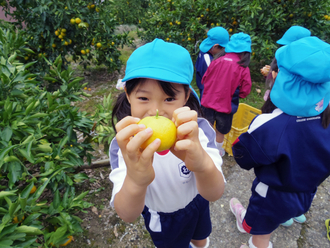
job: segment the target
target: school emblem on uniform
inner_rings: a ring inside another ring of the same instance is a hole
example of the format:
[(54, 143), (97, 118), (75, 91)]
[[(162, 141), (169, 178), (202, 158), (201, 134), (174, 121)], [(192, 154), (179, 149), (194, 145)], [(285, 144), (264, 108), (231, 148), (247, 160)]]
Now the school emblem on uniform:
[(179, 168), (180, 176), (185, 178), (189, 178), (191, 176), (191, 172), (186, 166), (184, 162), (181, 162), (178, 166)]
[(315, 110), (319, 112), (322, 110), (323, 110), (323, 108), (324, 100), (322, 99), (321, 101), (316, 104)]

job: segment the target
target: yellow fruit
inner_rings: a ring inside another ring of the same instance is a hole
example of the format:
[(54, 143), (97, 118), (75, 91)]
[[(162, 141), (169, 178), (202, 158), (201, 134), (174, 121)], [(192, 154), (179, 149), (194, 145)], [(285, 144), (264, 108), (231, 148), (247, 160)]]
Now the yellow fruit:
[(81, 54), (85, 55), (86, 53), (86, 51), (85, 50), (81, 50)]
[(88, 91), (91, 91), (91, 88), (88, 88)]
[(100, 8), (96, 7), (95, 11), (98, 12), (100, 11)]
[(66, 6), (65, 9), (66, 10), (69, 8)]
[(230, 32), (234, 31), (230, 28), (229, 31)]
[(86, 53), (89, 53), (91, 51), (88, 49), (86, 49)]
[(64, 243), (59, 245), (62, 247), (66, 246), (74, 240), (73, 238), (74, 237), (70, 235), (71, 236), (66, 237), (69, 239)]
[(293, 16), (293, 14), (290, 14), (289, 17), (292, 18)]
[(70, 21), (71, 24), (75, 24), (76, 22), (74, 18), (73, 17)]
[(63, 31), (63, 29), (60, 34), (61, 36), (65, 37), (66, 35), (65, 31), (64, 33)]
[(22, 218), (20, 221), (18, 219), (16, 215), (13, 219), (13, 223), (17, 224), (15, 223), (20, 223), (25, 219), (24, 214)]
[(52, 44), (52, 47), (55, 48), (56, 48), (56, 44)]
[(76, 18), (75, 21), (76, 25), (77, 24), (81, 23), (81, 19), (80, 18)]
[(59, 39), (63, 39), (63, 36), (61, 35), (58, 36)]
[(151, 137), (142, 144), (141, 148), (144, 149), (157, 138), (161, 139), (161, 144), (159, 148), (158, 147), (157, 152), (163, 151), (171, 148), (174, 144), (176, 140), (176, 127), (174, 123), (169, 119), (165, 117), (161, 116), (158, 116), (158, 109), (157, 112), (156, 116), (150, 116), (146, 117), (141, 120), (140, 120), (138, 124), (143, 124), (147, 127), (150, 127), (153, 131), (153, 133)]
[(84, 87), (84, 90), (87, 90), (87, 87)]
[(27, 56), (25, 56), (24, 59), (27, 60), (30, 58)]
[(69, 38), (69, 44), (73, 43), (72, 42), (71, 38), (70, 40)]
[(55, 31), (55, 35), (58, 36), (59, 34), (59, 32), (57, 31)]
[(95, 45), (99, 48), (103, 47), (101, 46), (103, 45), (99, 42)]
[(89, 6), (92, 8), (95, 8), (95, 4), (93, 4)]
[(33, 194), (36, 190), (37, 189), (36, 186), (33, 186), (33, 187), (30, 192), (30, 194)]
[(112, 41), (111, 45), (115, 45), (114, 41), (113, 43)]
[(66, 40), (64, 43), (65, 46), (69, 45), (69, 44)]

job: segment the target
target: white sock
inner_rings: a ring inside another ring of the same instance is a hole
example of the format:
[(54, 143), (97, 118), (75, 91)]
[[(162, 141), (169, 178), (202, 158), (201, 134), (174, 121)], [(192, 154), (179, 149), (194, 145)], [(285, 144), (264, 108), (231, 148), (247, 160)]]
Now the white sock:
[(224, 142), (220, 143), (216, 142), (216, 145), (219, 151), (224, 148), (222, 148)]
[(191, 247), (194, 248), (208, 248), (209, 246), (210, 241), (209, 240), (209, 236), (207, 239), (207, 242), (205, 246), (203, 247), (198, 247), (194, 245), (190, 242)]
[[(252, 236), (251, 236), (248, 242), (249, 244), (249, 248), (257, 248), (257, 247), (253, 245), (252, 240)], [(267, 248), (273, 248), (272, 244), (270, 241), (269, 244)]]

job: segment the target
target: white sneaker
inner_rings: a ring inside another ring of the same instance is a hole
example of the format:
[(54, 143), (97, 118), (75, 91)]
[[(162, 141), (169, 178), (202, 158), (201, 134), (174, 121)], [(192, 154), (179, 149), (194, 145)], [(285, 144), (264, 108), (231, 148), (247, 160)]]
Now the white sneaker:
[(220, 147), (219, 152), (222, 158), (225, 154), (226, 153), (224, 148), (221, 148)]

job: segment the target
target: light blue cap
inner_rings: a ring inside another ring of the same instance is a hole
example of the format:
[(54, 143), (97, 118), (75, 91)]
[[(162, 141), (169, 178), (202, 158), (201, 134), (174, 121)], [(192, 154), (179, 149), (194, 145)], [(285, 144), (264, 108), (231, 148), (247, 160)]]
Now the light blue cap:
[(228, 53), (235, 53), (250, 52), (251, 54), (251, 39), (249, 35), (242, 32), (232, 35), (228, 44), (225, 48), (225, 52)]
[(278, 74), (270, 94), (270, 97), (273, 103), (284, 112), (290, 115), (296, 116), (309, 117), (318, 115), (323, 112), (328, 105), (330, 100), (330, 45), (316, 37), (305, 37), (291, 43), (278, 49), (275, 54), (279, 70)]
[(280, 39), (276, 42), (281, 45), (287, 45), (294, 41), (296, 41), (302, 38), (311, 36), (311, 34), (310, 30), (300, 26), (292, 26), (285, 32), (281, 39)]
[[(147, 78), (174, 83), (190, 85), (193, 77), (194, 67), (189, 52), (181, 46), (174, 43), (169, 43), (157, 38), (150, 42), (138, 48), (132, 53), (127, 62), (125, 76), (121, 81), (127, 81), (136, 78)], [(191, 90), (199, 101), (198, 95), (191, 86), (190, 86)]]
[(202, 42), (199, 47), (200, 50), (205, 53), (209, 51), (215, 44), (218, 44), (223, 47), (226, 47), (229, 41), (229, 34), (227, 30), (222, 27), (217, 27), (210, 29), (207, 34), (208, 37), (202, 41)]

